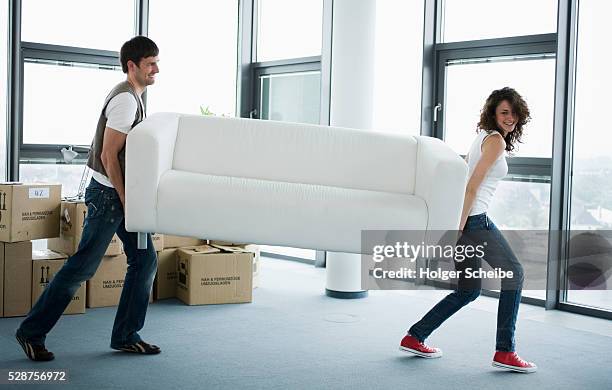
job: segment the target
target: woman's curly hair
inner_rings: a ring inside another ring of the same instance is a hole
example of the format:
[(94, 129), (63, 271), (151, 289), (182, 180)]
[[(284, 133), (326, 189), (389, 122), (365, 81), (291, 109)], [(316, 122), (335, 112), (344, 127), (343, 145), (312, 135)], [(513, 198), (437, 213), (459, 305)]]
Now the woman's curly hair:
[(506, 144), (505, 150), (509, 152), (514, 152), (516, 143), (522, 143), (523, 127), (531, 120), (529, 108), (521, 95), (512, 88), (505, 87), (498, 90), (494, 90), (487, 99), (481, 111), (480, 120), (477, 125), (477, 132), (484, 130), (488, 132), (493, 131), (498, 131), (503, 137), (503, 132), (498, 127), (495, 117), (496, 108), (504, 100), (508, 101), (514, 113), (517, 117), (517, 122), (514, 131), (510, 132), (504, 137)]

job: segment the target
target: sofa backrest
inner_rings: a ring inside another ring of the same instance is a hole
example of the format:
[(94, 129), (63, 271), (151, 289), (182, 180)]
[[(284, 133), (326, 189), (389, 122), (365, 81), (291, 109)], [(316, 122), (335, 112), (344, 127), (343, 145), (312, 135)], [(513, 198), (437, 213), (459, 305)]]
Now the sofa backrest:
[(182, 115), (179, 120), (173, 163), (173, 169), (204, 174), (251, 178), (274, 181), (299, 183), (388, 192), (414, 194), (417, 148), (416, 137), (342, 128), (271, 121), (189, 115)]

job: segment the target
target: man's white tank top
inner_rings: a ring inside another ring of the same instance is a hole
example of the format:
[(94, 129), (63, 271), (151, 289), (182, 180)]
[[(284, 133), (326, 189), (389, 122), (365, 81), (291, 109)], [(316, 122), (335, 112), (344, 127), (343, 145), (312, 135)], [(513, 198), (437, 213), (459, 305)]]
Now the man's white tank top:
[[(489, 205), (493, 198), (499, 182), (509, 173), (504, 151), (500, 156), (493, 164), (484, 179), (479, 188), (472, 208), (469, 214), (471, 216), (481, 214), (487, 212)], [(468, 177), (470, 177), (482, 155), (481, 145), (487, 137), (493, 133), (488, 133), (483, 130), (477, 136), (472, 144), (468, 154)]]

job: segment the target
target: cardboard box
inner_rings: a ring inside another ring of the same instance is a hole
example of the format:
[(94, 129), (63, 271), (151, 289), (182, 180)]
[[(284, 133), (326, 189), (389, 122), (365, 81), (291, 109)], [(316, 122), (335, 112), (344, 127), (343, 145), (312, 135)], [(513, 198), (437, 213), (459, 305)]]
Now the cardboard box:
[(59, 221), (61, 188), (61, 184), (34, 184), (12, 183), (0, 183), (0, 241), (7, 242), (16, 242), (29, 240), (59, 237)]
[(0, 255), (0, 317), (3, 317), (4, 297), (4, 255)]
[(13, 243), (6, 243), (0, 242), (0, 264), (2, 264), (3, 293), (2, 316), (6, 317), (23, 316), (27, 314), (31, 308), (31, 295), (32, 291), (31, 287), (32, 273), (32, 245), (30, 241)]
[[(32, 253), (32, 298), (31, 302), (33, 307), (36, 302), (54, 276), (63, 266), (67, 259), (66, 255), (49, 250), (34, 250)], [(86, 284), (84, 281), (81, 286), (74, 295), (71, 302), (65, 310), (63, 314), (80, 314), (85, 313), (85, 303)]]
[(154, 285), (154, 295), (156, 300), (171, 298), (176, 297), (177, 273), (177, 248), (169, 248), (171, 249), (166, 249), (158, 253), (158, 266), (157, 273)]
[(152, 234), (151, 238), (156, 252), (161, 252), (164, 248), (164, 235), (162, 234), (154, 233), (156, 234)]
[(182, 236), (164, 235), (164, 248), (176, 248), (185, 247), (198, 246), (206, 244), (206, 240), (196, 238), (184, 237)]
[(252, 284), (253, 276), (252, 267), (254, 254), (237, 248), (227, 251), (207, 245), (177, 249), (177, 297), (185, 303), (189, 305), (235, 303), (252, 302)]
[[(116, 256), (104, 256), (94, 276), (87, 282), (86, 293), (86, 299), (87, 307), (91, 308), (113, 306), (117, 306), (119, 303), (127, 270), (127, 258), (124, 254)], [(150, 294), (149, 303), (153, 302), (153, 290)]]
[(125, 277), (127, 270), (127, 257), (123, 255), (116, 256), (104, 256), (95, 274), (87, 283), (86, 299), (88, 308), (112, 306), (118, 305), (122, 290)]
[(255, 289), (259, 286), (260, 272), (260, 246), (253, 244), (248, 244), (230, 243), (223, 241), (213, 240), (215, 241), (210, 241), (210, 245), (221, 249), (228, 248), (236, 247), (248, 252), (252, 252), (254, 254), (253, 263), (253, 288)]
[[(47, 247), (55, 252), (64, 253), (69, 256), (73, 255), (77, 251), (82, 235), (85, 219), (87, 215), (87, 207), (82, 200), (76, 201), (63, 200), (61, 203), (60, 234), (59, 238), (48, 239)], [(121, 241), (115, 233), (104, 256), (116, 256), (123, 254), (123, 247)]]

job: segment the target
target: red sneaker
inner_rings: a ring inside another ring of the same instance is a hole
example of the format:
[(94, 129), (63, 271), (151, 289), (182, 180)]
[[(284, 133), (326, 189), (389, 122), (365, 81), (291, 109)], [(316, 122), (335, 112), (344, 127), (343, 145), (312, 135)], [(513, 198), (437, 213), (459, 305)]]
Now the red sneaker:
[(514, 371), (524, 373), (531, 373), (536, 371), (537, 367), (534, 363), (525, 361), (518, 356), (515, 352), (505, 352), (497, 351), (494, 356), (492, 364), (495, 367)]
[(401, 341), (399, 349), (402, 351), (409, 352), (422, 357), (427, 358), (438, 358), (442, 356), (442, 351), (438, 348), (430, 347), (421, 342), (414, 337), (410, 335), (406, 335)]

